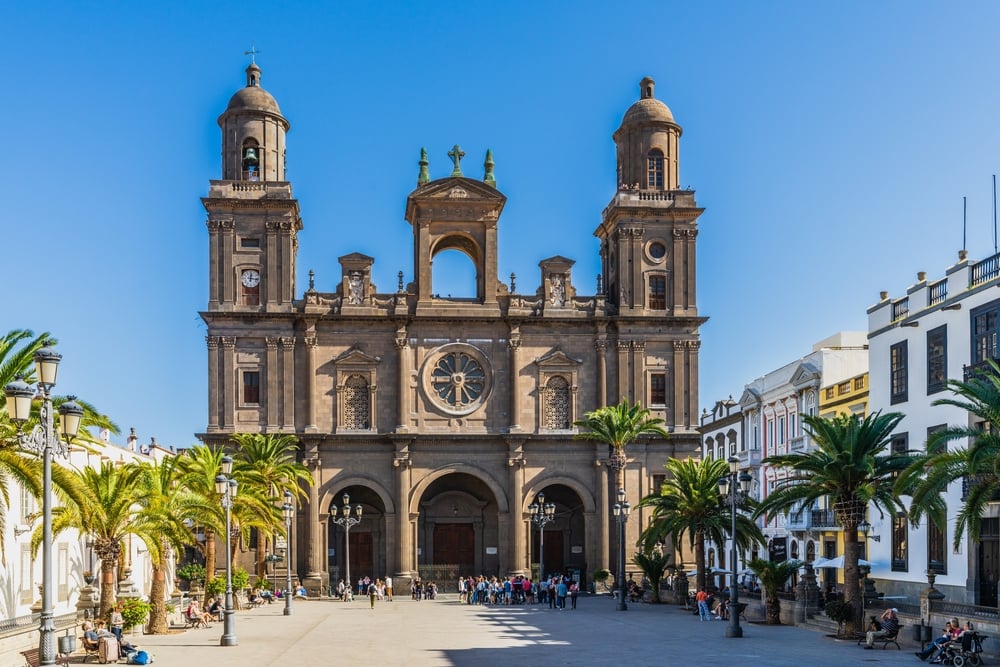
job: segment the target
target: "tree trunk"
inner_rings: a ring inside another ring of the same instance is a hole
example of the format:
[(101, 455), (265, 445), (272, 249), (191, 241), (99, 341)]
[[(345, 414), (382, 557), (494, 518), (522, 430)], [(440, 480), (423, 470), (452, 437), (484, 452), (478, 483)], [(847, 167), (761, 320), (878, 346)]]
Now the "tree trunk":
[(208, 583), (215, 578), (216, 560), (216, 534), (212, 531), (205, 530), (205, 567), (206, 571), (205, 580), (205, 589), (202, 602), (205, 606), (208, 604)]
[(165, 599), (165, 569), (163, 563), (154, 563), (152, 567), (152, 580), (149, 594), (151, 606), (148, 633), (153, 634), (164, 634), (168, 633), (167, 613)]
[(99, 610), (97, 618), (107, 620), (111, 612), (115, 605), (115, 588), (114, 575), (117, 561), (110, 559), (101, 559), (101, 589)]
[(859, 569), (858, 565), (860, 546), (857, 540), (857, 521), (852, 525), (844, 525), (845, 564), (844, 569), (844, 601), (852, 606), (853, 612), (850, 619), (845, 623), (845, 633), (849, 637), (861, 632), (863, 628), (862, 622), (863, 602), (861, 598)]
[(696, 572), (697, 588), (703, 590), (707, 590), (707, 580), (705, 550), (705, 534), (703, 529), (698, 529), (695, 533), (695, 558)]
[(780, 614), (780, 600), (775, 591), (766, 591), (766, 598), (765, 606), (766, 610), (766, 624), (773, 625), (781, 625)]
[[(265, 533), (263, 529), (258, 529), (257, 533), (256, 550), (256, 575), (258, 580), (262, 579), (266, 579), (267, 573), (267, 564), (264, 559), (266, 553), (267, 541), (265, 537)], [(257, 582), (250, 581), (252, 585)]]

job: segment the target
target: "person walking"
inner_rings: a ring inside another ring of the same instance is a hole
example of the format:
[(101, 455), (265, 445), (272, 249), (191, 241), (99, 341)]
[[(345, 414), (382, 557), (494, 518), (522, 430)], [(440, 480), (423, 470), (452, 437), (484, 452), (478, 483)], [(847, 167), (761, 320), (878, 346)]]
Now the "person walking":
[(556, 587), (557, 603), (557, 609), (562, 610), (566, 609), (566, 599), (568, 592), (568, 588), (565, 577), (561, 577)]
[(569, 588), (569, 592), (571, 603), (571, 608), (575, 610), (577, 607), (577, 599), (579, 591), (579, 585), (577, 581), (573, 581)]
[(708, 600), (708, 595), (704, 588), (699, 588), (696, 597), (700, 621), (710, 621), (711, 619)]
[(377, 586), (373, 584), (368, 584), (368, 596), (370, 600), (370, 608), (374, 611), (376, 601), (378, 596)]
[(392, 602), (393, 596), (393, 581), (391, 577), (387, 575), (385, 578), (385, 594), (388, 602)]

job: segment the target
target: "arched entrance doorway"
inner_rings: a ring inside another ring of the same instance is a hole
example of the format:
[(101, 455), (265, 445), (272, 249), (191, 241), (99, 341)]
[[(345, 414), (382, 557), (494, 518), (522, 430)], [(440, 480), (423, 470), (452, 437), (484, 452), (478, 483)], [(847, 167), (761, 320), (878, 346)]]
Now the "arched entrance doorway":
[[(584, 585), (587, 571), (585, 548), (587, 543), (585, 528), (584, 503), (576, 491), (563, 484), (553, 484), (542, 488), (545, 503), (555, 503), (554, 519), (544, 527), (544, 541), (539, 529), (532, 522), (531, 557), (532, 577), (536, 579), (539, 575), (540, 557), (545, 569), (545, 574), (561, 574), (570, 576)], [(544, 542), (544, 551), (540, 546)]]
[(469, 473), (451, 473), (434, 480), (421, 495), (419, 507), (417, 558), (419, 577), (424, 580), (437, 582), (439, 590), (452, 590), (458, 576), (479, 575), (495, 576), (500, 574), (500, 558), (501, 552), (498, 505), (495, 496), (486, 483)]
[[(334, 495), (327, 508), (329, 525), (328, 536), (328, 570), (331, 587), (335, 589), (339, 581), (347, 576), (346, 553), (350, 554), (350, 576), (355, 587), (358, 579), (368, 576), (373, 579), (384, 576), (387, 571), (386, 556), (386, 536), (385, 507), (381, 498), (374, 490), (363, 486), (353, 485), (341, 489)], [(341, 517), (345, 493), (349, 496), (352, 517), (356, 517), (356, 508), (359, 504), (362, 508), (361, 521), (348, 530), (330, 521), (329, 513), (333, 506), (337, 506), (338, 517)]]

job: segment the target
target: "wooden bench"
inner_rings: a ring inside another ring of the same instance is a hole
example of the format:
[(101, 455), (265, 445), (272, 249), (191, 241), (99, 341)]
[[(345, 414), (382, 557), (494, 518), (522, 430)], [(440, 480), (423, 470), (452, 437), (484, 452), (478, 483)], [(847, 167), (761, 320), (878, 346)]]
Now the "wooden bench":
[[(895, 634), (879, 637), (875, 637), (874, 643), (881, 643), (884, 651), (890, 643), (896, 646), (897, 650), (902, 650), (898, 642), (898, 636), (904, 625), (899, 625)], [(868, 635), (864, 634), (859, 637), (857, 644), (860, 646), (861, 644), (866, 642), (867, 636)]]
[(27, 667), (39, 667), (40, 661), (40, 652), (38, 646), (21, 652), (21, 654), (25, 659)]

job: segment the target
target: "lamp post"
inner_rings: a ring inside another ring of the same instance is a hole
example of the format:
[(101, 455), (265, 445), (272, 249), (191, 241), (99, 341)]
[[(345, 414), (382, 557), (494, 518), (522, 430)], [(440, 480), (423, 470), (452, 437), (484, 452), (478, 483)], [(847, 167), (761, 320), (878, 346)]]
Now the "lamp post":
[(619, 536), (618, 572), (616, 578), (618, 581), (618, 599), (616, 607), (616, 611), (627, 611), (627, 606), (625, 599), (625, 527), (631, 510), (631, 506), (626, 499), (626, 494), (624, 489), (620, 488), (617, 493), (617, 501), (612, 508), (614, 516), (618, 524)]
[(286, 568), (286, 586), (284, 615), (290, 615), (293, 613), (292, 602), (293, 595), (291, 589), (292, 585), (291, 578), (291, 522), (294, 517), (295, 509), (292, 503), (292, 495), (289, 490), (285, 490), (284, 495), (284, 503), (282, 508), (286, 526), (286, 552), (285, 556)]
[(539, 529), (540, 533), (539, 556), (539, 581), (544, 575), (544, 527), (555, 519), (555, 503), (545, 503), (545, 496), (544, 492), (540, 492), (537, 497), (537, 501), (529, 506), (529, 511), (532, 521)]
[(20, 428), (30, 417), (31, 405), (36, 393), (19, 375), (4, 387), (8, 415), (18, 428), (17, 437), (19, 445), (23, 448), (42, 455), (43, 465), (42, 605), (39, 630), (39, 664), (44, 666), (55, 665), (56, 647), (52, 600), (52, 531), (51, 464), (53, 452), (63, 457), (68, 455), (68, 443), (77, 435), (84, 410), (71, 397), (59, 407), (61, 439), (55, 431), (52, 411), (51, 390), (56, 383), (57, 370), (61, 355), (51, 348), (51, 344), (47, 343), (33, 355), (36, 370), (37, 388), (42, 400), (39, 416), (39, 423), (28, 433), (21, 433)]
[(345, 531), (345, 559), (346, 585), (349, 590), (353, 590), (350, 571), (350, 559), (349, 532), (350, 528), (360, 523), (362, 515), (362, 507), (359, 503), (355, 508), (355, 515), (351, 516), (350, 495), (345, 492), (342, 497), (343, 504), (342, 511), (342, 516), (338, 518), (337, 513), (338, 509), (336, 505), (332, 505), (330, 511), (330, 518), (333, 523), (344, 527)]
[(225, 510), (226, 536), (225, 542), (226, 560), (226, 582), (224, 620), (224, 632), (220, 641), (220, 646), (236, 646), (238, 642), (235, 632), (235, 623), (233, 603), (231, 549), (230, 541), (231, 531), (231, 509), (237, 493), (238, 482), (230, 477), (234, 460), (228, 455), (224, 455), (221, 460), (222, 474), (217, 475), (215, 479), (216, 491), (221, 495), (221, 503)]
[(739, 621), (739, 591), (737, 581), (737, 511), (740, 500), (749, 493), (752, 481), (751, 475), (747, 471), (740, 472), (739, 467), (740, 459), (734, 456), (728, 459), (729, 467), (729, 473), (719, 480), (719, 494), (731, 504), (731, 574), (730, 597), (730, 623), (726, 631), (726, 638), (739, 638), (744, 635)]

